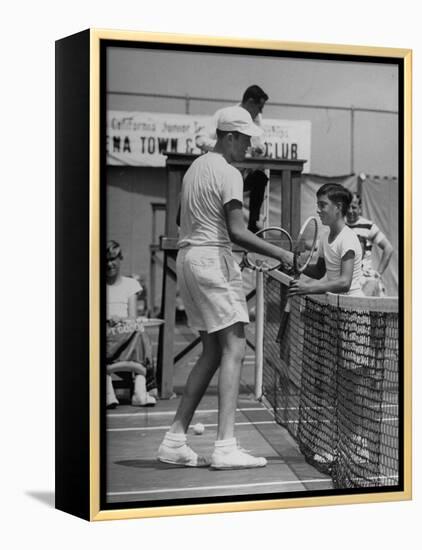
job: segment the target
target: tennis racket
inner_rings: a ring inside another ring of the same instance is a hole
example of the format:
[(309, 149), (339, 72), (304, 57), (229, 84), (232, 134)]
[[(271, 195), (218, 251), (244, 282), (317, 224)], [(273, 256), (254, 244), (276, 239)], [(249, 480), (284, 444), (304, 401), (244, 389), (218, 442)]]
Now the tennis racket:
[[(256, 252), (245, 252), (242, 261), (241, 266), (256, 270), (263, 272), (266, 272), (277, 269), (281, 266), (281, 262), (278, 260)], [(281, 228), (277, 227), (270, 227), (257, 231), (256, 236), (274, 245), (287, 251), (292, 251), (292, 240), (288, 232)]]
[[(317, 218), (313, 217), (309, 217), (304, 223), (301, 228), (296, 242), (293, 248), (293, 278), (298, 279), (311, 262), (317, 246), (318, 232), (318, 225)], [(279, 330), (275, 341), (280, 342), (284, 336), (285, 331), (287, 326), (290, 312), (290, 301), (288, 297), (282, 314)]]

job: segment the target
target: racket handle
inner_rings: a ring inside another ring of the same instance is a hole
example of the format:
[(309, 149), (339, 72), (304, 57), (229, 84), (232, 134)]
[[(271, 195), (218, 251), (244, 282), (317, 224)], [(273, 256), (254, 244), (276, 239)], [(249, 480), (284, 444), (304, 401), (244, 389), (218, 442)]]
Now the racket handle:
[[(281, 322), (280, 320), (280, 325), (276, 339), (276, 343), (280, 343), (284, 336), (285, 331), (288, 324), (289, 317), (291, 309), (291, 301), (289, 297), (287, 296), (284, 309), (282, 315)], [(296, 273), (294, 277), (294, 280), (296, 280), (300, 277), (300, 273)]]
[(276, 341), (278, 343), (280, 343), (284, 337), (285, 332), (287, 327), (290, 313), (290, 307), (288, 306), (289, 302), (287, 302), (285, 308), (282, 313), (279, 329), (277, 334)]

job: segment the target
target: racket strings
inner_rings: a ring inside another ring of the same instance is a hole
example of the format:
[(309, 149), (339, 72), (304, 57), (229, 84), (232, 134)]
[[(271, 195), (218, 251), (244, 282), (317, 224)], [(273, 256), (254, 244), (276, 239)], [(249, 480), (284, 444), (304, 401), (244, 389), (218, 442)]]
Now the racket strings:
[[(284, 250), (291, 251), (292, 245), (290, 237), (288, 233), (278, 228), (267, 228), (255, 234), (263, 240), (275, 246)], [(263, 254), (256, 252), (248, 252), (246, 255), (246, 261), (249, 267), (253, 269), (258, 269), (268, 271), (280, 267), (280, 261)]]
[(299, 273), (303, 272), (309, 264), (314, 262), (316, 259), (317, 239), (318, 233), (318, 226), (316, 218), (310, 217), (302, 227), (298, 238), (294, 244), (295, 271)]

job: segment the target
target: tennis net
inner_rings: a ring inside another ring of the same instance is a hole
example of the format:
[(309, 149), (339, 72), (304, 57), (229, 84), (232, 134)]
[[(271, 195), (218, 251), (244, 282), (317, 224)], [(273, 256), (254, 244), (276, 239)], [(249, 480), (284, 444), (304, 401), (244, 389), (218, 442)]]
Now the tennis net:
[(265, 315), (263, 373), (263, 395), (273, 408), (277, 422), (284, 426), (296, 440), (307, 461), (323, 472), (332, 476), (334, 488), (394, 486), (399, 483), (399, 331), (397, 298), (355, 298), (333, 294), (291, 298), (288, 323), (280, 342), (276, 341), (290, 277), (278, 272), (271, 272), (266, 275), (264, 290)]

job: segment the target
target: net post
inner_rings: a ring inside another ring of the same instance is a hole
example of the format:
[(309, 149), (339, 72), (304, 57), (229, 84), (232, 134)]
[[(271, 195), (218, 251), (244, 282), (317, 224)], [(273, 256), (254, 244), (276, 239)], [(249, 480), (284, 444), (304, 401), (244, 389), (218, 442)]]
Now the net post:
[(259, 400), (262, 396), (263, 362), (263, 351), (264, 329), (264, 275), (262, 271), (256, 270), (256, 308), (255, 331), (255, 399)]
[(263, 228), (266, 228), (270, 226), (270, 213), (269, 209), (270, 193), (271, 178), (271, 174), (270, 170), (266, 170), (265, 172), (268, 178), (267, 184), (265, 187), (264, 197), (263, 204)]

